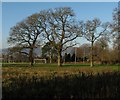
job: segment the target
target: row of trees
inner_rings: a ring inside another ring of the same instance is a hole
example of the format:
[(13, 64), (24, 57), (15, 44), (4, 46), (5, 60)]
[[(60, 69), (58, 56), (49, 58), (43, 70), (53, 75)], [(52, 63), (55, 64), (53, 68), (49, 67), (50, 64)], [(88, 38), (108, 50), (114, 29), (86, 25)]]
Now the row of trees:
[[(62, 52), (64, 52), (67, 48), (72, 47), (76, 45), (75, 39), (78, 37), (83, 37), (87, 39), (90, 43), (91, 47), (90, 45), (91, 53), (90, 51), (91, 66), (93, 66), (93, 60), (94, 54), (93, 49), (95, 41), (99, 39), (102, 36), (106, 36), (112, 34), (112, 33), (117, 34), (118, 30), (118, 21), (116, 17), (118, 17), (118, 10), (115, 11), (114, 17), (114, 23), (111, 24), (107, 22), (108, 23), (103, 23), (98, 19), (96, 18), (92, 20), (89, 20), (85, 22), (81, 21), (77, 21), (75, 18), (75, 14), (73, 10), (69, 7), (61, 7), (63, 8), (58, 8), (46, 10), (43, 10), (38, 13), (31, 15), (21, 22), (16, 24), (16, 26), (12, 27), (10, 31), (10, 35), (8, 41), (8, 43), (12, 44), (13, 46), (18, 47), (20, 48), (19, 52), (26, 54), (29, 56), (29, 60), (31, 63), (32, 66), (33, 64), (34, 57), (33, 54), (34, 48), (39, 47), (44, 43), (49, 43), (49, 46), (53, 49), (49, 49), (53, 51), (52, 52), (51, 57), (56, 55), (54, 55), (54, 53), (57, 54), (58, 67), (62, 65)], [(23, 52), (20, 51), (25, 48), (29, 48), (29, 53)], [(115, 38), (115, 41), (117, 41), (120, 39)], [(119, 44), (116, 47), (120, 44), (114, 42), (115, 44)], [(118, 38), (118, 35), (114, 35), (117, 36)]]
[[(93, 61), (97, 63), (98, 65), (98, 63), (105, 64), (118, 64), (120, 61), (118, 53), (118, 50), (115, 48), (110, 48), (108, 44), (109, 41), (104, 39), (106, 37), (102, 37), (96, 41), (93, 48), (93, 54), (94, 52), (93, 59), (94, 57)], [(90, 44), (83, 44), (79, 47), (73, 47), (69, 49), (62, 53), (62, 62), (66, 63), (66, 62), (70, 63), (71, 62), (81, 62), (86, 63), (90, 62)], [(3, 58), (5, 58), (1, 61), (6, 62), (29, 62), (28, 55), (25, 54), (17, 51), (17, 53), (15, 49), (16, 48), (9, 48), (8, 50), (7, 48), (7, 53), (3, 53)], [(45, 43), (47, 44), (42, 47), (42, 53), (41, 57), (36, 53), (38, 52), (34, 52), (34, 54), (33, 54), (36, 59), (36, 57), (39, 58), (45, 58), (47, 61), (47, 63), (56, 63), (57, 61), (57, 51), (53, 48), (50, 47), (50, 43)], [(37, 51), (39, 51), (38, 49)]]
[[(109, 45), (109, 39), (105, 37), (102, 37), (98, 39), (95, 43), (93, 47), (93, 59), (94, 57), (93, 61), (100, 64), (118, 64), (120, 61), (118, 53), (118, 49), (114, 48), (111, 48)], [(90, 46), (91, 48), (90, 44), (86, 43), (84, 44), (83, 44), (79, 47), (73, 47), (69, 49), (62, 53), (62, 62), (82, 62), (87, 63), (85, 62), (90, 62), (90, 56), (91, 58), (90, 51)], [(56, 59), (57, 57), (57, 53), (54, 49), (49, 46), (49, 43), (47, 43), (42, 49), (42, 57), (47, 59), (47, 62), (50, 63), (54, 63), (58, 60)]]

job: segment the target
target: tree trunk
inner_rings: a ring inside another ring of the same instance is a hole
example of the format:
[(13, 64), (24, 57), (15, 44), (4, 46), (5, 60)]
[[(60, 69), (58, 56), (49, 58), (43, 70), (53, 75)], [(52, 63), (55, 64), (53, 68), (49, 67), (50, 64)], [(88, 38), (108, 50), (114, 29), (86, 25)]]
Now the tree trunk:
[(59, 67), (62, 66), (61, 57), (61, 51), (58, 51), (58, 65)]
[(33, 48), (30, 48), (29, 54), (29, 58), (30, 64), (32, 67), (34, 62), (33, 55)]
[(50, 60), (50, 65), (52, 62), (52, 54), (50, 49), (50, 56), (49, 54), (50, 58), (49, 56)]
[(92, 40), (91, 47), (91, 62), (90, 66), (93, 67), (94, 66), (93, 57), (93, 42)]

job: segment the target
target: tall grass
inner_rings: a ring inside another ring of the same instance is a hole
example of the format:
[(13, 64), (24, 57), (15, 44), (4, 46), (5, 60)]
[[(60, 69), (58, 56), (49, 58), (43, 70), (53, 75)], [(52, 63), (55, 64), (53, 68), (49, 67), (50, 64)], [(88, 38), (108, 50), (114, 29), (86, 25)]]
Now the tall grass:
[(79, 99), (79, 100), (84, 99), (93, 99), (93, 100), (97, 98), (114, 99), (116, 99), (120, 97), (120, 90), (119, 92), (120, 86), (120, 72), (114, 71), (116, 72), (109, 72), (103, 73), (105, 72), (95, 74), (91, 73), (87, 74), (82, 72), (80, 72), (76, 74), (69, 74), (64, 72), (62, 76), (58, 75), (57, 72), (54, 71), (53, 70), (49, 76), (41, 76), (36, 73), (27, 75), (29, 74), (16, 75), (16, 73), (15, 72), (15, 76), (4, 79), (3, 80), (3, 94), (2, 99), (5, 100), (12, 99), (10, 100), (18, 99), (22, 100), (25, 99), (30, 100), (28, 99), (39, 100), (45, 100), (43, 99), (56, 100), (68, 99), (72, 100)]

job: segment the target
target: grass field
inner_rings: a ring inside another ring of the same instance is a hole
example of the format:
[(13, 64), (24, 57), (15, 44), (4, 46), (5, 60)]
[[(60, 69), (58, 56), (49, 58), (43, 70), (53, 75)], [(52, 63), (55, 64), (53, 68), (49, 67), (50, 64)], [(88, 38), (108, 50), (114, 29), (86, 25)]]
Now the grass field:
[(58, 100), (62, 100), (63, 98), (67, 98), (72, 100), (75, 99), (94, 98), (92, 99), (99, 98), (112, 98), (116, 99), (116, 98), (120, 97), (120, 93), (118, 92), (120, 87), (120, 72), (119, 68), (120, 66), (114, 65), (96, 65), (95, 67), (91, 67), (87, 64), (75, 64), (77, 65), (71, 64), (66, 64), (61, 67), (57, 67), (57, 65), (55, 64), (39, 64), (33, 65), (35, 66), (30, 68), (28, 64), (3, 64), (2, 70), (2, 74), (3, 80), (2, 78), (3, 88), (3, 100), (6, 99), (18, 99), (16, 98), (23, 99), (27, 99), (31, 98), (35, 100), (42, 99), (42, 100), (48, 98), (46, 99)]
[[(2, 63), (2, 67), (30, 67), (30, 63)], [(63, 63), (62, 67), (88, 67), (91, 65), (88, 63), (76, 63), (78, 64), (70, 63), (63, 64), (65, 63)], [(58, 67), (56, 63), (52, 64), (34, 64), (33, 68), (34, 67)], [(103, 64), (105, 65), (101, 64), (95, 64), (95, 67), (101, 67), (99, 66), (104, 67), (110, 67), (108, 66), (115, 67), (113, 66), (119, 67), (120, 65), (114, 65), (110, 64), (112, 65), (107, 65)]]
[(30, 65), (26, 63), (27, 64), (22, 64), (16, 63), (18, 64), (3, 64), (2, 70), (3, 72), (2, 71), (3, 78), (6, 77), (8, 77), (9, 74), (9, 77), (19, 75), (17, 76), (22, 75), (34, 75), (45, 76), (49, 76), (54, 73), (57, 75), (62, 76), (65, 74), (80, 74), (78, 73), (83, 72), (87, 74), (92, 74), (90, 73), (95, 74), (99, 73), (108, 72), (119, 71), (120, 69), (118, 65), (96, 65), (95, 67), (91, 67), (87, 64), (66, 64), (61, 67), (59, 67), (55, 64), (37, 64), (32, 67), (27, 67)]

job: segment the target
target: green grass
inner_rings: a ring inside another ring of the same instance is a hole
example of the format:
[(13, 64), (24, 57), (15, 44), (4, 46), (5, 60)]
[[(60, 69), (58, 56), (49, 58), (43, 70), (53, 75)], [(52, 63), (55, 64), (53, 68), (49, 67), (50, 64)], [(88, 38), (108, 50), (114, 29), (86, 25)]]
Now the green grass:
[[(30, 65), (30, 63), (2, 63), (2, 67), (29, 67)], [(88, 67), (91, 65), (87, 63), (88, 64), (82, 64), (84, 63), (80, 64), (63, 64), (62, 67)], [(58, 67), (58, 65), (56, 64), (34, 64), (33, 68), (34, 67)], [(113, 66), (117, 67), (116, 66), (120, 67), (120, 65), (105, 65), (99, 64), (95, 64), (94, 68), (95, 67), (105, 67), (112, 66), (115, 67)]]

